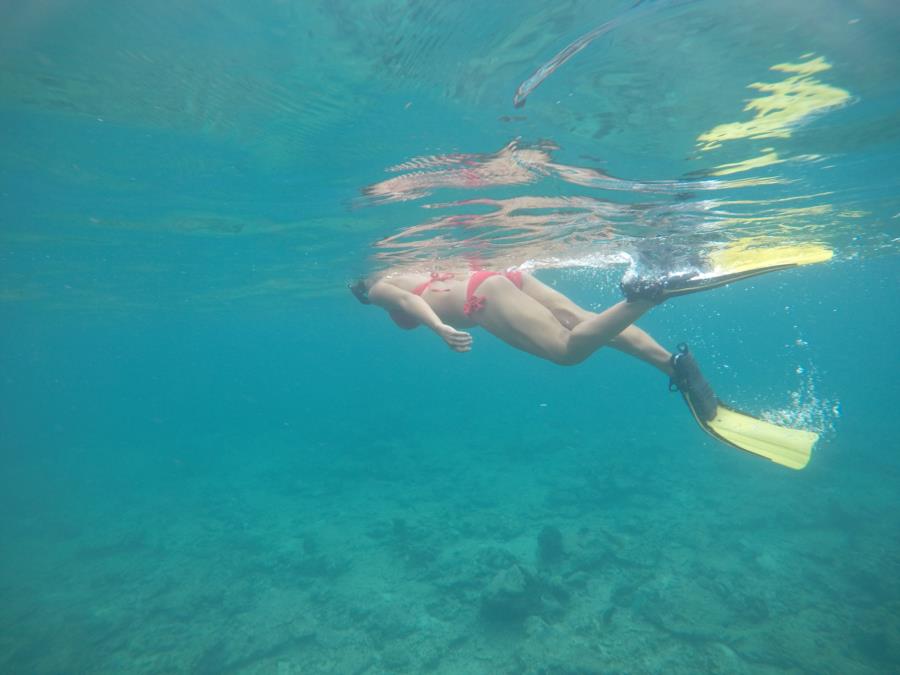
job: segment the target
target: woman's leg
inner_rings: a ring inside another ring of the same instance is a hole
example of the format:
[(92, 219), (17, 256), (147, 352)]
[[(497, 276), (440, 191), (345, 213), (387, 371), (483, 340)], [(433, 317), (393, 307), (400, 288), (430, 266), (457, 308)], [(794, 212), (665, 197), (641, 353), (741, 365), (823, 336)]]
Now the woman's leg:
[(522, 273), (522, 291), (550, 310), (559, 323), (571, 330), (580, 323), (597, 314), (583, 309), (566, 296), (547, 285), (528, 273)]
[(672, 366), (672, 354), (658, 343), (647, 333), (638, 327), (632, 325), (625, 329), (615, 339), (610, 342), (609, 346), (639, 359), (655, 367), (668, 376), (672, 376), (674, 372)]
[[(523, 273), (522, 278), (523, 282), (522, 291), (547, 308), (561, 325), (571, 330), (580, 324), (598, 315), (582, 308), (565, 295), (548, 286), (529, 274)], [(611, 347), (635, 357), (657, 368), (667, 375), (672, 376), (671, 354), (644, 331), (636, 326), (631, 325), (624, 329), (607, 344)]]
[(570, 330), (559, 321), (551, 310), (529, 294), (521, 291), (506, 278), (499, 275), (486, 279), (478, 289), (485, 298), (485, 307), (478, 313), (478, 323), (487, 330), (515, 347), (563, 365), (573, 365), (581, 362), (602, 346), (610, 342), (654, 305), (650, 301), (622, 302), (598, 314), (589, 313)]

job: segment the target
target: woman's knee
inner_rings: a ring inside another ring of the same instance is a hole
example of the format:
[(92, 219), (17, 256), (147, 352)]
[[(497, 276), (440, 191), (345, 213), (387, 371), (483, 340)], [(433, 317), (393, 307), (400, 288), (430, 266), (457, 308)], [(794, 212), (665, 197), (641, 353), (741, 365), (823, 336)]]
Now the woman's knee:
[(570, 349), (568, 344), (564, 344), (554, 350), (549, 359), (558, 365), (565, 366), (575, 366), (585, 361), (590, 354), (579, 353)]

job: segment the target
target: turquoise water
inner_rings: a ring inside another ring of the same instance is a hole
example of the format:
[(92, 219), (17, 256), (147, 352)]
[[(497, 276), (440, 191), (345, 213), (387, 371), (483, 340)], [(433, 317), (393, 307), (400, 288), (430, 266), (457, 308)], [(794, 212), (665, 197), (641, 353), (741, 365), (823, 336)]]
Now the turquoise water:
[[(889, 673), (900, 665), (900, 447), (893, 433), (897, 383), (900, 102), (900, 13), (892, 2), (498, 2), (268, 2), (73, 2), (5, 3), (0, 10), (0, 345), (0, 671), (7, 673)], [(658, 372), (606, 349), (576, 368), (562, 368), (516, 351), (476, 328), (473, 352), (455, 355), (427, 330), (399, 332), (378, 309), (360, 306), (345, 289), (359, 275), (397, 265), (424, 270), (468, 263), (523, 267), (591, 310), (619, 301), (618, 278), (641, 251), (663, 250), (670, 265), (738, 242), (759, 246), (814, 245), (833, 249), (833, 260), (666, 302), (638, 322), (668, 348), (688, 341), (720, 396), (744, 410), (821, 434), (808, 468), (795, 472), (717, 443), (700, 430)]]

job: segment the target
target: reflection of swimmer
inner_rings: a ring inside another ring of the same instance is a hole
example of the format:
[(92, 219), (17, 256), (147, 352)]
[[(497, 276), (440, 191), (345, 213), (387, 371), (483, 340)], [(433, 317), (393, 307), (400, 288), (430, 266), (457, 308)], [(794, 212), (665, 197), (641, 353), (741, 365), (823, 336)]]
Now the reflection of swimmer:
[(576, 185), (604, 190), (667, 194), (674, 194), (690, 190), (708, 190), (738, 185), (714, 180), (692, 181), (634, 181), (615, 177), (597, 169), (568, 165), (552, 161), (550, 151), (557, 148), (550, 143), (529, 147), (513, 141), (496, 153), (484, 154), (447, 155), (416, 159), (391, 169), (407, 172), (367, 187), (362, 191), (375, 202), (390, 202), (414, 200), (427, 196), (437, 189), (456, 188), (460, 189), (532, 184), (545, 176), (552, 176)]
[(582, 362), (603, 346), (609, 346), (650, 364), (671, 378), (671, 383), (682, 392), (697, 422), (717, 439), (797, 469), (806, 465), (816, 434), (779, 427), (732, 410), (718, 400), (685, 346), (673, 355), (633, 323), (659, 303), (673, 297), (713, 288), (763, 273), (829, 259), (831, 252), (819, 247), (784, 247), (753, 252), (745, 246), (736, 246), (722, 255), (715, 273), (695, 271), (651, 277), (626, 276), (621, 285), (626, 299), (599, 313), (587, 311), (531, 275), (518, 271), (499, 272), (484, 270), (433, 272), (429, 275), (395, 271), (354, 283), (350, 288), (360, 302), (383, 307), (398, 326), (408, 330), (424, 324), (456, 352), (471, 351), (472, 335), (463, 329), (480, 326), (513, 347), (561, 365), (574, 365)]
[[(505, 199), (467, 199), (445, 204), (430, 204), (428, 208), (489, 207), (487, 212), (444, 215), (397, 231), (373, 243), (373, 247), (380, 250), (375, 257), (391, 266), (408, 266), (416, 261), (441, 259), (447, 266), (466, 265), (473, 249), (478, 250), (481, 258), (490, 258), (497, 266), (511, 265), (522, 260), (545, 259), (550, 256), (565, 257), (572, 254), (572, 247), (612, 239), (614, 232), (612, 223), (615, 219), (636, 221), (648, 210), (642, 205), (622, 205), (586, 197), (540, 197), (522, 196)], [(465, 259), (455, 263), (450, 259), (455, 255)], [(496, 263), (502, 257), (509, 258), (504, 262)]]
[(498, 152), (491, 154), (450, 155), (430, 159), (426, 162), (413, 161), (398, 168), (409, 168), (413, 170), (370, 186), (363, 193), (377, 201), (405, 201), (427, 196), (437, 188), (476, 188), (494, 185), (517, 185), (531, 183), (538, 179), (539, 173), (530, 168), (542, 166), (549, 161), (549, 155), (542, 149), (519, 148), (517, 142), (512, 142)]

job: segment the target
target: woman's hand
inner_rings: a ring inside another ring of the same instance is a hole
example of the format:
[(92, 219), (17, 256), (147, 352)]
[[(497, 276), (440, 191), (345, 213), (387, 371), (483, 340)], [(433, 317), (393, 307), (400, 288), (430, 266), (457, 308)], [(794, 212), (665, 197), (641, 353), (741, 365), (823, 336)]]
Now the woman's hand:
[(472, 337), (469, 333), (458, 330), (447, 324), (442, 324), (437, 332), (449, 347), (456, 352), (466, 352), (471, 350)]

